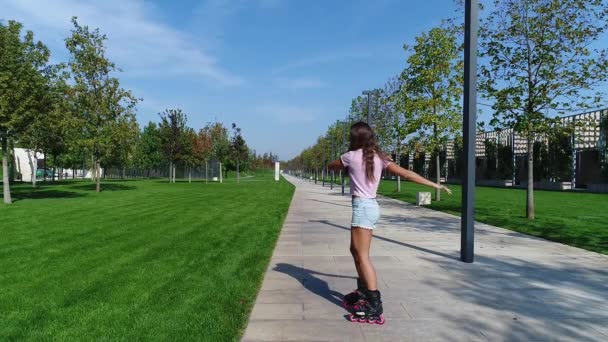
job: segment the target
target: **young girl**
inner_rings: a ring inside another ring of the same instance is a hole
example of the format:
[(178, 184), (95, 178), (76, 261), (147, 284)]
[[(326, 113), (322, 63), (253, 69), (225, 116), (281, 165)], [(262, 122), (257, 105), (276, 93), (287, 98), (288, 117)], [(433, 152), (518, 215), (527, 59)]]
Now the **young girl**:
[(357, 290), (345, 296), (344, 301), (345, 306), (354, 310), (355, 314), (349, 318), (353, 321), (383, 324), (384, 320), (380, 291), (378, 291), (376, 273), (369, 257), (369, 251), (373, 232), (380, 215), (378, 204), (375, 199), (383, 168), (412, 182), (440, 189), (451, 195), (451, 191), (446, 187), (432, 182), (411, 171), (402, 168), (393, 163), (389, 157), (378, 149), (372, 129), (367, 123), (359, 122), (351, 126), (349, 151), (341, 156), (341, 158), (330, 163), (329, 168), (334, 170), (347, 169), (350, 179), (350, 186), (352, 198), (352, 215), (350, 248), (358, 275), (357, 284)]

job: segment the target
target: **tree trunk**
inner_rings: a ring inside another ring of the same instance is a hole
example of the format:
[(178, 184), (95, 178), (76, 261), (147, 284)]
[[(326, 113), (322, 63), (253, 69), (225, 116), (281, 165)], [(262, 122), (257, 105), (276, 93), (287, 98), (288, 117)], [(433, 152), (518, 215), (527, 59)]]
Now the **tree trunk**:
[(55, 182), (56, 167), (57, 163), (56, 162), (57, 157), (54, 154), (53, 158), (53, 162), (52, 175), (52, 180), (50, 181)]
[(534, 147), (534, 138), (528, 137), (528, 169), (527, 200), (527, 218), (531, 220), (535, 219), (534, 191), (534, 176), (533, 171), (534, 161), (533, 157)]
[(209, 162), (205, 161), (205, 182), (207, 185), (208, 181), (208, 163)]
[(169, 170), (169, 182), (172, 183), (172, 179), (173, 179), (172, 175), (173, 169), (173, 165), (172, 161), (170, 161)]
[(191, 183), (191, 168), (188, 168), (188, 182)]
[(100, 182), (101, 176), (100, 178), (101, 172), (100, 163), (97, 159), (95, 166), (97, 170), (97, 174), (98, 176), (96, 182), (96, 192), (101, 192), (101, 187)]
[(176, 181), (176, 166), (174, 163), (173, 168), (173, 182), (175, 185)]
[(43, 177), (43, 181), (46, 182), (47, 176), (47, 169), (48, 171), (47, 164), (47, 157), (45, 152), (44, 159), (44, 168)]
[[(440, 166), (440, 149), (438, 146), (436, 149), (436, 181), (437, 185), (441, 185), (440, 178), (441, 173)], [(436, 188), (435, 193), (435, 200), (437, 201), (441, 201), (441, 190)], [(435, 122), (433, 126), (433, 131), (434, 137), (437, 141), (438, 136), (438, 132), (437, 125)], [(434, 108), (433, 112), (435, 116), (436, 114), (436, 108)]]
[[(441, 181), (440, 162), (440, 154), (438, 150), (436, 153), (436, 181), (437, 185), (441, 185)], [(437, 201), (441, 201), (441, 191), (440, 189), (436, 189), (435, 192), (435, 200)]]
[(237, 184), (241, 183), (240, 182), (240, 174), (239, 165), (239, 161), (237, 158), (236, 168), (236, 172)]
[(222, 164), (220, 161), (219, 166), (219, 176), (220, 184), (223, 183), (222, 168)]
[(10, 190), (9, 172), (8, 161), (8, 155), (9, 155), (7, 138), (2, 138), (2, 159), (3, 181), (3, 195), (5, 204), (11, 204), (12, 202)]

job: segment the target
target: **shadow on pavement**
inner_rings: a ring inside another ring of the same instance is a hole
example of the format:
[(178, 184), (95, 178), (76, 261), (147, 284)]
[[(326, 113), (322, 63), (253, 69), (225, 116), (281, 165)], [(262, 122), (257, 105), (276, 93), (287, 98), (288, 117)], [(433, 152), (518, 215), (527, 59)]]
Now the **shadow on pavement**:
[(288, 275), (298, 280), (303, 286), (305, 288), (315, 294), (338, 306), (342, 307), (343, 294), (340, 293), (329, 288), (328, 282), (314, 276), (319, 275), (338, 278), (356, 279), (356, 277), (347, 276), (323, 273), (285, 263), (279, 263), (275, 266), (274, 271), (280, 272)]
[[(409, 244), (395, 240), (376, 235), (373, 235), (373, 238), (376, 239), (396, 244), (402, 246), (420, 251), (442, 257), (454, 260), (458, 260), (457, 256), (454, 256), (442, 253), (421, 247)], [(326, 220), (310, 220), (310, 222), (316, 222), (321, 223), (337, 228), (350, 231), (350, 228), (346, 227), (330, 222)]]

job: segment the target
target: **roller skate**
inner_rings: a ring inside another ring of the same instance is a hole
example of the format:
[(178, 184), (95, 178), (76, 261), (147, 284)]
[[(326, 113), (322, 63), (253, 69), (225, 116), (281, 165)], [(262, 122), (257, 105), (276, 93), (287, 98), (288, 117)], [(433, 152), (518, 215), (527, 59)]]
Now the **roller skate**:
[(364, 283), (358, 278), (357, 281), (357, 289), (350, 293), (345, 295), (342, 304), (344, 308), (350, 311), (359, 309), (358, 307), (362, 306), (365, 301), (365, 293), (367, 289)]
[(385, 320), (383, 314), (382, 302), (381, 301), (380, 292), (376, 290), (377, 291), (366, 291), (365, 295), (367, 300), (361, 305), (356, 308), (354, 314), (349, 315), (349, 319), (351, 322), (362, 323), (377, 324), (381, 325), (385, 323)]

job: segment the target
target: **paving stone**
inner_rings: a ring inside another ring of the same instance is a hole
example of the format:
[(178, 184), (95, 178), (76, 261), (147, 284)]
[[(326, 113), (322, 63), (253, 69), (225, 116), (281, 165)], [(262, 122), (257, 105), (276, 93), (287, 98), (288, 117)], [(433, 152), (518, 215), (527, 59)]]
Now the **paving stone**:
[(379, 198), (382, 216), (373, 239), (370, 255), (378, 274), (378, 283), (382, 294), (387, 322), (384, 326), (353, 323), (346, 320), (347, 312), (340, 306), (342, 297), (356, 286), (356, 273), (350, 253), (350, 198), (339, 194), (340, 188), (332, 190), (286, 176), (296, 187), (296, 191), (242, 341), (525, 341), (608, 341), (608, 256), (583, 250), (483, 224), (476, 224), (476, 261), (472, 264), (459, 262), (460, 224), (458, 217), (385, 198)]

